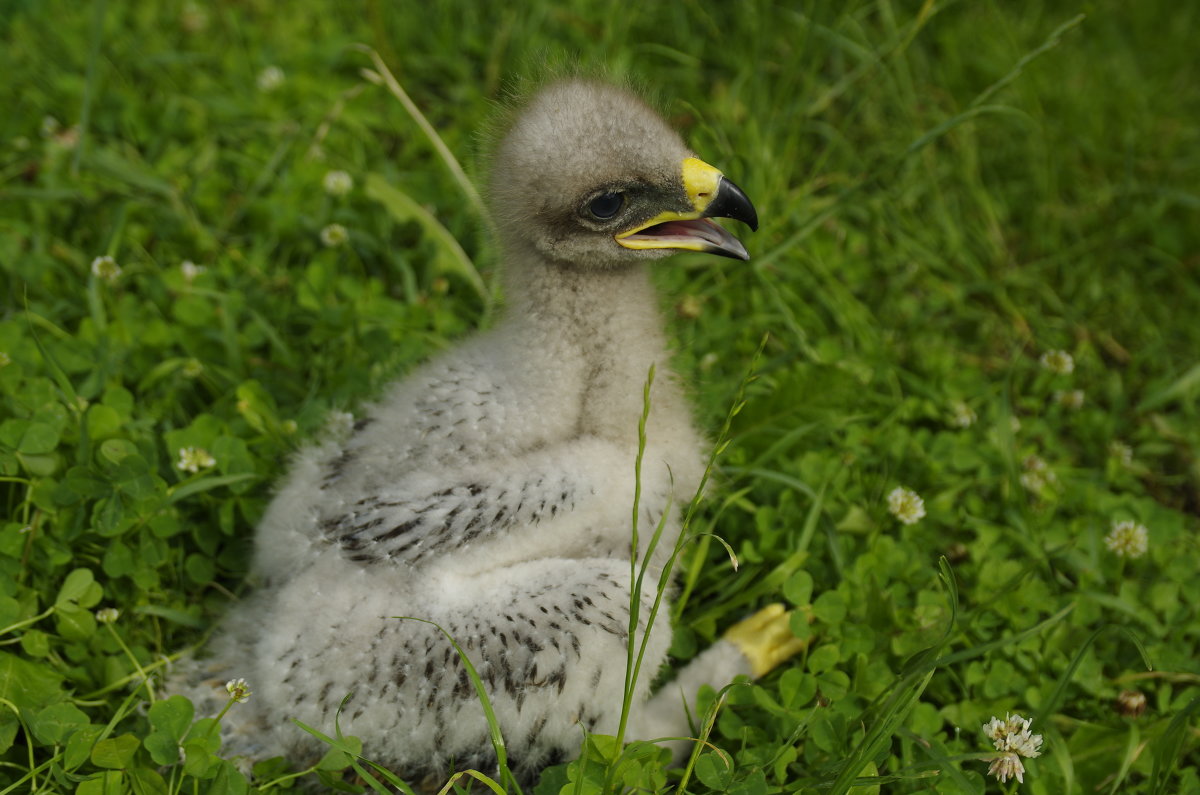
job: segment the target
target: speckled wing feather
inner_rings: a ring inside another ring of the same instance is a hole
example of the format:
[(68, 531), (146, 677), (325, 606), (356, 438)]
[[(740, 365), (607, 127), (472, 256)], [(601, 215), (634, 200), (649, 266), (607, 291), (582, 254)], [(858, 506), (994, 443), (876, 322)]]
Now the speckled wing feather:
[(430, 556), (441, 555), (470, 543), (484, 541), (495, 535), (523, 525), (537, 525), (545, 518), (552, 518), (575, 507), (575, 494), (585, 487), (560, 473), (529, 476), (521, 473), (494, 483), (466, 482), (429, 493), (385, 493), (364, 497), (355, 502), (349, 511), (323, 519), (321, 529), (326, 538), (338, 544), (351, 560), (362, 563), (397, 562), (415, 566)]

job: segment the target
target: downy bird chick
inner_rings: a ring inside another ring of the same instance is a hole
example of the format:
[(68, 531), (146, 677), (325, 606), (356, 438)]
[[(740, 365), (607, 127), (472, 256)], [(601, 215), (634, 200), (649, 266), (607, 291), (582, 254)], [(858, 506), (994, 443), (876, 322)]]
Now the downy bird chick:
[[(655, 367), (641, 480), (639, 557), (664, 513), (668, 519), (651, 563), (660, 571), (680, 530), (680, 509), (700, 486), (707, 447), (673, 376), (648, 268), (680, 249), (748, 259), (744, 246), (710, 218), (729, 217), (757, 227), (756, 209), (737, 185), (697, 157), (652, 109), (627, 91), (591, 81), (569, 80), (545, 86), (517, 115), (495, 151), (489, 194), (502, 254), (508, 309), (495, 327), (442, 354), (391, 386), (345, 436), (313, 446), (300, 455), (257, 530), (253, 572), (258, 589), (231, 611), (212, 642), (209, 659), (186, 663), (175, 689), (219, 707), (226, 696), (219, 683), (236, 675), (252, 682), (254, 697), (226, 715), (225, 753), (312, 760), (325, 749), (292, 722), (294, 718), (330, 733), (341, 703), (340, 730), (364, 740), (364, 756), (409, 776), (496, 766), (483, 709), (459, 656), (438, 627), (401, 616), (433, 621), (457, 641), (479, 673), (506, 740), (511, 767), (525, 777), (578, 751), (582, 731), (615, 734), (621, 710), (629, 620), (631, 536), (639, 421), (649, 369)], [(689, 735), (686, 705), (702, 683), (722, 687), (739, 674), (759, 675), (799, 649), (780, 607), (758, 615), (701, 655), (651, 698), (648, 681), (667, 656), (669, 604), (650, 632), (627, 737), (648, 739)], [(658, 577), (646, 577), (637, 632), (643, 636)]]

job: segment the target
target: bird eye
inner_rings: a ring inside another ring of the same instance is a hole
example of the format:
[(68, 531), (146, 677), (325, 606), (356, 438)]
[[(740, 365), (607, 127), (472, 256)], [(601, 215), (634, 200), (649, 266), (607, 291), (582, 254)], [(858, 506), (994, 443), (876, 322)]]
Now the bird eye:
[(588, 212), (598, 220), (607, 220), (613, 218), (624, 205), (624, 194), (616, 192), (609, 192), (601, 195), (593, 199), (587, 206)]

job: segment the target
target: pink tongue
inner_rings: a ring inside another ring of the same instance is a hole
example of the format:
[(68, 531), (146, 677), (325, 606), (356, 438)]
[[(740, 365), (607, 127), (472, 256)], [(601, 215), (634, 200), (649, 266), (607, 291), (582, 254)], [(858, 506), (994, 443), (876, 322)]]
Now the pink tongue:
[(638, 235), (642, 236), (698, 239), (718, 245), (721, 241), (720, 235), (716, 234), (711, 223), (703, 218), (689, 221), (670, 221), (662, 223), (641, 231)]
[(649, 232), (658, 235), (685, 235), (695, 228), (687, 222), (675, 221), (671, 221), (656, 225), (648, 230), (643, 230), (643, 233)]

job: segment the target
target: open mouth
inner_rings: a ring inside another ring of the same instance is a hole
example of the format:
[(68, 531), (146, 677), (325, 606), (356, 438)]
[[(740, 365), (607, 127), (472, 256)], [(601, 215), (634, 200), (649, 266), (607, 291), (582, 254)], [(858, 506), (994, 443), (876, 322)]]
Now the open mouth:
[(716, 223), (707, 218), (691, 219), (674, 219), (651, 225), (630, 234), (618, 237), (617, 242), (626, 247), (637, 249), (664, 248), (701, 251), (744, 260), (750, 257), (740, 241)]

